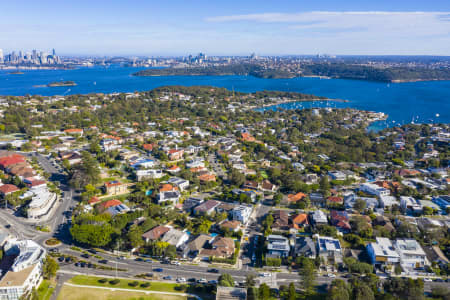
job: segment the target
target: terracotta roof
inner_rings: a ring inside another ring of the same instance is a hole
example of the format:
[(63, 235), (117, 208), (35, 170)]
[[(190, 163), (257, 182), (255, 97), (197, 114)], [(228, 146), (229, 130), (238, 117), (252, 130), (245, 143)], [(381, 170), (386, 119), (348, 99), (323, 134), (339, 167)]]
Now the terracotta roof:
[(118, 206), (119, 205), (123, 203), (119, 200), (117, 199), (113, 199), (111, 200), (110, 200), (103, 202), (99, 204), (102, 208), (106, 209), (110, 207)]
[(178, 190), (178, 188), (173, 186), (170, 184), (164, 184), (160, 187), (159, 192), (163, 192), (170, 191)]
[(19, 188), (14, 185), (10, 184), (5, 184), (1, 186), (0, 187), (0, 193), (4, 194), (4, 195), (15, 192), (19, 190)]
[(170, 228), (169, 227), (161, 226), (157, 226), (152, 229), (142, 234), (142, 238), (146, 239), (155, 240), (159, 239), (160, 237), (170, 230)]
[(119, 186), (123, 184), (118, 181), (109, 181), (111, 182), (106, 182), (105, 185), (107, 188), (115, 186)]
[(79, 133), (83, 132), (83, 129), (79, 129), (76, 128), (72, 129), (65, 129), (64, 132), (69, 133)]
[(335, 203), (343, 203), (343, 198), (338, 196), (331, 196), (327, 198), (327, 201)]
[(220, 227), (222, 227), (234, 230), (240, 227), (241, 223), (239, 221), (235, 220), (231, 221), (227, 220), (220, 224)]
[(213, 174), (204, 174), (199, 176), (198, 175), (198, 179), (201, 181), (216, 181), (216, 176)]
[(89, 205), (90, 204), (95, 204), (101, 201), (98, 197), (94, 196), (92, 197), (88, 200)]
[(306, 197), (306, 194), (305, 194), (301, 192), (300, 192), (296, 194), (289, 194), (288, 197), (288, 202), (296, 202), (301, 200)]
[(292, 218), (293, 227), (298, 229), (298, 225), (308, 225), (309, 223), (308, 219), (308, 215), (306, 214), (298, 214)]

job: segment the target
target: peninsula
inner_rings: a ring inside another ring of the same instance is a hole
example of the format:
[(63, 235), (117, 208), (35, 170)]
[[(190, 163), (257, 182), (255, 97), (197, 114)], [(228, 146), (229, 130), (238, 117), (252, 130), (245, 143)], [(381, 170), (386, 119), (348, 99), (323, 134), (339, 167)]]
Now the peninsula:
[(313, 77), (343, 79), (351, 79), (386, 82), (392, 83), (439, 80), (450, 80), (450, 69), (446, 68), (430, 68), (419, 66), (410, 67), (402, 66), (375, 66), (359, 64), (338, 62), (334, 63), (326, 62), (311, 62), (296, 64), (282, 63), (265, 65), (261, 63), (238, 63), (221, 65), (195, 66), (160, 68), (154, 68), (142, 70), (133, 74), (135, 76), (225, 76), (229, 75), (250, 76), (269, 79), (285, 79), (297, 77)]
[(73, 81), (63, 81), (59, 82), (52, 82), (48, 84), (47, 83), (47, 87), (57, 87), (72, 86), (76, 86), (77, 84)]

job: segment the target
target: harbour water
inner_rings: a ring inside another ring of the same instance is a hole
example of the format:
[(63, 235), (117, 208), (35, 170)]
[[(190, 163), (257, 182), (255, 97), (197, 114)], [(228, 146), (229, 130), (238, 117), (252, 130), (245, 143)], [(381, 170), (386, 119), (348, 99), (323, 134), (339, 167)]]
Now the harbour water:
[[(389, 115), (389, 119), (374, 125), (382, 127), (408, 123), (428, 123), (433, 122), (450, 123), (450, 81), (436, 81), (401, 83), (387, 83), (356, 80), (310, 78), (276, 79), (263, 79), (250, 76), (180, 76), (138, 77), (130, 75), (143, 68), (131, 68), (117, 66), (82, 68), (68, 70), (24, 70), (22, 74), (11, 74), (11, 70), (0, 70), (0, 95), (60, 95), (75, 94), (125, 92), (143, 91), (166, 85), (208, 85), (226, 88), (244, 92), (252, 92), (260, 90), (274, 90), (299, 92), (332, 98), (349, 100), (346, 102), (318, 102), (286, 103), (263, 109), (271, 109), (282, 108), (286, 109), (310, 107), (350, 107), (358, 109), (383, 112)], [(78, 85), (67, 87), (46, 87), (47, 84), (55, 81), (73, 81)]]

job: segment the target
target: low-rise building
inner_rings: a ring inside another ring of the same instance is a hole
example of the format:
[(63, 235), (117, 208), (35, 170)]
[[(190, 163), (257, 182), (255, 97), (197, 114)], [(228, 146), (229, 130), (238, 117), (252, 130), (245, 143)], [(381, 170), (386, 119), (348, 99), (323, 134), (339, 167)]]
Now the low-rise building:
[(19, 300), (22, 296), (31, 292), (33, 288), (37, 288), (40, 284), (42, 280), (42, 267), (46, 252), (43, 248), (33, 241), (29, 240), (20, 241), (15, 239), (10, 239), (4, 247), (5, 255), (17, 255), (13, 263), (9, 269), (2, 272), (2, 277), (0, 280), (0, 299), (11, 300)]
[(251, 205), (240, 205), (233, 208), (231, 214), (232, 212), (232, 219), (235, 220), (239, 221), (244, 224), (246, 224), (248, 221), (252, 212), (253, 208)]
[(386, 196), (390, 195), (390, 191), (387, 189), (379, 186), (375, 184), (369, 183), (365, 183), (360, 185), (359, 189), (364, 192), (374, 195), (378, 196), (378, 197), (382, 196)]
[(164, 176), (164, 174), (162, 170), (158, 169), (143, 169), (141, 170), (136, 170), (136, 175), (137, 181), (141, 181), (149, 179), (158, 179)]
[(177, 248), (179, 247), (188, 241), (189, 237), (189, 235), (185, 232), (175, 229), (171, 228), (168, 232), (165, 233), (161, 240), (170, 244), (171, 245), (175, 246)]
[(398, 239), (393, 243), (394, 247), (400, 256), (400, 262), (403, 269), (408, 272), (417, 269), (422, 269), (429, 264), (426, 254), (420, 245), (416, 240), (412, 239)]
[(369, 243), (366, 247), (368, 254), (372, 264), (383, 269), (385, 271), (389, 272), (393, 271), (393, 268), (395, 265), (400, 263), (400, 256), (394, 247), (391, 241), (387, 238), (380, 237), (376, 237), (376, 242)]
[(49, 191), (46, 186), (45, 187), (31, 190), (34, 196), (33, 196), (31, 201), (28, 206), (27, 213), (27, 217), (30, 219), (39, 219), (44, 217), (48, 215), (52, 209), (56, 202), (57, 198), (56, 194)]
[(317, 236), (317, 242), (318, 255), (325, 260), (325, 262), (332, 264), (339, 264), (343, 262), (343, 253), (341, 245), (339, 240), (334, 238), (330, 237)]
[(289, 241), (286, 237), (279, 235), (269, 235), (267, 238), (268, 245), (267, 248), (268, 252), (267, 257), (278, 258), (285, 257), (289, 256), (290, 248)]

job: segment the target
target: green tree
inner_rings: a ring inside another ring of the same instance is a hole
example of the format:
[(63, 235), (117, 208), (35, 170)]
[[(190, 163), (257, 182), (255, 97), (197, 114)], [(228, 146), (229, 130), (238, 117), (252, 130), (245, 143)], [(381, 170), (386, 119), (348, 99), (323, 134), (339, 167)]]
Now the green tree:
[(322, 176), (319, 183), (320, 189), (322, 193), (324, 196), (328, 196), (329, 194), (330, 184), (328, 178), (328, 176), (324, 175), (326, 176)]
[(356, 200), (353, 208), (359, 212), (363, 212), (366, 207), (366, 202), (363, 200), (359, 198), (357, 199)]
[(302, 285), (304, 290), (307, 295), (311, 295), (313, 292), (316, 276), (315, 267), (312, 261), (308, 259), (303, 261), (303, 264), (299, 272), (300, 277), (301, 275), (302, 281)]
[(100, 247), (105, 246), (111, 242), (111, 236), (114, 231), (110, 224), (74, 224), (70, 229), (71, 234), (74, 239), (79, 242), (91, 246)]
[(259, 288), (258, 291), (258, 299), (262, 300), (266, 300), (270, 298), (270, 289), (268, 285), (264, 283), (262, 283)]
[(54, 259), (49, 256), (48, 256), (44, 259), (43, 268), (43, 275), (45, 279), (50, 279), (54, 277), (59, 269), (59, 265), (58, 264)]
[(129, 230), (127, 234), (127, 237), (129, 241), (131, 246), (134, 248), (136, 248), (142, 245), (143, 245), (144, 241), (143, 242), (142, 235), (143, 233), (140, 227), (136, 225), (132, 225)]
[(349, 289), (347, 285), (343, 280), (339, 279), (337, 279), (332, 282), (328, 291), (327, 298), (327, 300), (349, 300), (350, 298), (350, 293)]
[(288, 300), (295, 300), (297, 297), (296, 288), (295, 290), (295, 285), (292, 281), (289, 285), (288, 296)]
[(246, 277), (245, 283), (246, 287), (251, 288), (249, 287), (254, 287), (256, 283), (255, 278), (256, 276), (253, 274), (247, 274)]
[(221, 286), (228, 287), (234, 287), (235, 282), (233, 278), (230, 274), (226, 273), (222, 274), (221, 274), (218, 280), (218, 284)]

